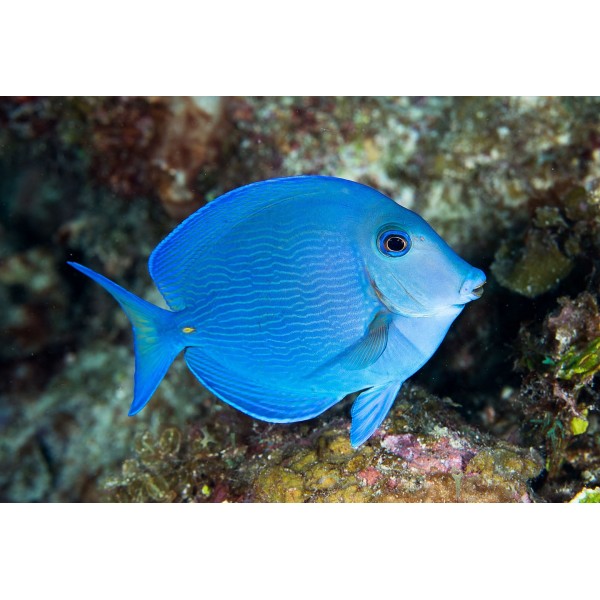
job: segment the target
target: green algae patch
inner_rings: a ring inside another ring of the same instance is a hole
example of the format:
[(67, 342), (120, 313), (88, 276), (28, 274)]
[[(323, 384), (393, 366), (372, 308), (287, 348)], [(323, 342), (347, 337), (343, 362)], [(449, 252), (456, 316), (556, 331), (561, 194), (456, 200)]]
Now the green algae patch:
[(571, 501), (571, 503), (600, 503), (600, 487), (592, 488), (585, 488), (580, 491)]
[(569, 274), (573, 266), (573, 262), (560, 251), (555, 241), (548, 235), (542, 231), (534, 230), (527, 237), (524, 248), (514, 249), (507, 242), (501, 246), (491, 267), (492, 272), (501, 284), (511, 290), (527, 297), (533, 298), (552, 289)]
[(541, 471), (542, 465), (538, 456), (532, 455), (521, 449), (506, 447), (500, 446), (494, 449), (484, 450), (477, 454), (468, 464), (467, 473), (480, 475), (485, 481), (496, 483), (513, 479), (516, 481), (535, 477)]
[(291, 503), (304, 501), (305, 491), (304, 479), (302, 475), (293, 472), (281, 466), (276, 466), (259, 475), (256, 481), (256, 485), (259, 491), (255, 500), (282, 503)]
[(591, 379), (594, 375), (600, 371), (600, 337), (595, 339), (582, 350), (578, 350), (574, 348), (569, 349), (561, 358), (557, 377), (566, 380), (579, 379), (582, 383)]
[(164, 477), (156, 473), (154, 474), (145, 474), (143, 478), (145, 485), (145, 490), (150, 498), (158, 502), (168, 502), (175, 499), (175, 492), (171, 489), (168, 481)]
[(291, 470), (298, 473), (302, 473), (306, 471), (311, 466), (318, 462), (318, 459), (316, 451), (308, 451), (300, 454), (289, 466)]
[(161, 454), (165, 456), (175, 456), (178, 454), (181, 444), (181, 433), (176, 427), (171, 427), (164, 430), (160, 436), (158, 443), (158, 449)]
[(589, 422), (587, 418), (588, 411), (587, 409), (582, 412), (582, 416), (577, 416), (572, 418), (570, 424), (570, 428), (573, 435), (581, 435), (587, 432), (589, 426)]

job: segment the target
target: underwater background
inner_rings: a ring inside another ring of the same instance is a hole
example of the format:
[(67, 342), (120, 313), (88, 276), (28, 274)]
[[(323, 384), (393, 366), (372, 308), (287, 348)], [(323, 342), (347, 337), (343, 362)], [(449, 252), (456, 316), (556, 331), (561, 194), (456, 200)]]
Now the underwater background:
[[(238, 98), (81, 98), (0, 98), (0, 501), (124, 501), (555, 502), (600, 500), (600, 401), (594, 385), (600, 366), (600, 317), (598, 311), (600, 244), (600, 98), (420, 98), (316, 97)], [(353, 451), (348, 438), (350, 398), (315, 420), (277, 426), (253, 420), (210, 396), (178, 358), (147, 408), (135, 418), (127, 417), (134, 379), (130, 325), (116, 302), (65, 265), (67, 260), (81, 261), (151, 302), (159, 297), (146, 270), (148, 256), (158, 242), (186, 216), (220, 194), (253, 181), (298, 174), (335, 175), (368, 184), (422, 215), (462, 257), (488, 274), (485, 294), (459, 317), (433, 359), (404, 385), (384, 426), (363, 446)]]

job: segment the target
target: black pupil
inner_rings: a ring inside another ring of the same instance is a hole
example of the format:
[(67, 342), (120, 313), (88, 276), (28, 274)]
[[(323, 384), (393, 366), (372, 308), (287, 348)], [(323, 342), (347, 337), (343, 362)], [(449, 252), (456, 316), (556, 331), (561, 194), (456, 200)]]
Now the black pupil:
[(406, 247), (407, 243), (405, 239), (398, 235), (392, 235), (385, 239), (385, 246), (388, 251), (395, 252), (399, 252), (403, 251)]

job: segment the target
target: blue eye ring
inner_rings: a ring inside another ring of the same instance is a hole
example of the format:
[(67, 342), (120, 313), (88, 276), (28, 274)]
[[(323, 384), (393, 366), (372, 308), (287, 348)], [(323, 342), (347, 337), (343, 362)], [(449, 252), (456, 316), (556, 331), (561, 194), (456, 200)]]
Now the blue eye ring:
[(378, 237), (378, 247), (381, 253), (387, 256), (394, 257), (399, 257), (404, 255), (411, 249), (411, 240), (409, 235), (403, 230), (391, 230), (383, 231)]

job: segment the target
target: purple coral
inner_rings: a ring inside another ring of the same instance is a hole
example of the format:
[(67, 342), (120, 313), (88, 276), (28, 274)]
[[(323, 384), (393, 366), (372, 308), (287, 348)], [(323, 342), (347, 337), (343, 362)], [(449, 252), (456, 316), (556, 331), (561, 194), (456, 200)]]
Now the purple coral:
[(439, 438), (429, 446), (423, 445), (416, 436), (409, 434), (389, 435), (382, 440), (382, 445), (385, 449), (407, 461), (407, 466), (412, 469), (426, 473), (449, 473), (457, 471), (462, 471), (471, 458), (475, 455), (473, 449), (463, 443), (452, 445), (450, 439), (446, 437)]

